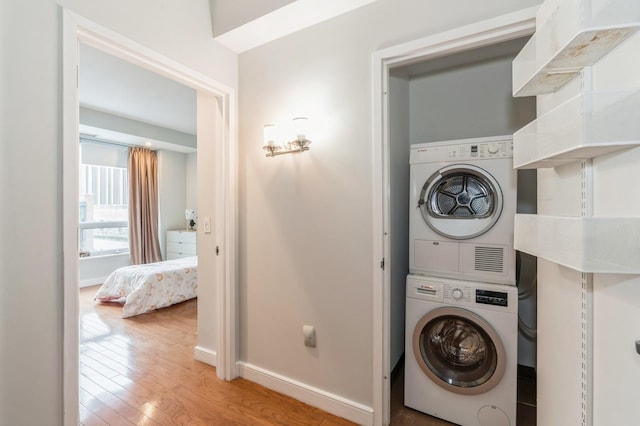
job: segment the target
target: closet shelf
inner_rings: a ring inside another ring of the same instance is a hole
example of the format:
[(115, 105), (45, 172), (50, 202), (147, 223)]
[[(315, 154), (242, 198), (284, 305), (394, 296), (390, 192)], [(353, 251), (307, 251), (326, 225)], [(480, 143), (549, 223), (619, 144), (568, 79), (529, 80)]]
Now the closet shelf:
[(564, 0), (543, 24), (538, 27), (536, 32), (513, 62), (513, 96), (520, 97), (553, 93), (577, 75), (584, 67), (592, 65), (609, 52), (640, 29), (640, 1), (618, 0), (606, 0), (597, 2), (593, 0)]
[(572, 98), (543, 115), (514, 134), (514, 168), (527, 169), (553, 167), (579, 160), (592, 158), (623, 149), (640, 146), (640, 90), (626, 91), (594, 92), (584, 92)]
[(515, 218), (515, 226), (514, 243), (515, 249), (537, 256), (578, 271), (592, 273), (640, 274), (640, 218), (622, 217), (565, 217), (517, 214)]

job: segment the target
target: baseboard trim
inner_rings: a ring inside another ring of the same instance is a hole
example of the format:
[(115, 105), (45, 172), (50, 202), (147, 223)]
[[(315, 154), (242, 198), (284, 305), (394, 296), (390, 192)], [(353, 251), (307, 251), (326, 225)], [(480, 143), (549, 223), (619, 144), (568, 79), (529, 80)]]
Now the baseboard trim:
[(213, 366), (215, 367), (217, 363), (217, 352), (200, 346), (196, 346), (194, 349), (194, 356), (196, 360)]
[(79, 286), (79, 288), (82, 288), (96, 285), (104, 283), (104, 282), (108, 277), (109, 276), (104, 276), (102, 277), (98, 277), (80, 281)]
[(237, 362), (239, 376), (278, 392), (296, 399), (340, 417), (347, 419), (360, 425), (372, 425), (373, 421), (373, 409), (369, 407), (287, 377), (244, 362)]

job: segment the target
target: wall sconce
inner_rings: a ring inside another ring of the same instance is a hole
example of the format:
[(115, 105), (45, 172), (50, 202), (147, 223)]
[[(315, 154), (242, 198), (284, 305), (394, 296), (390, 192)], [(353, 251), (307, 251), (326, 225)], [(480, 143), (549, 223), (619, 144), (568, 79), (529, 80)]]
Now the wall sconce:
[(305, 117), (297, 117), (293, 119), (293, 130), (295, 133), (295, 139), (291, 141), (287, 142), (283, 145), (278, 145), (279, 133), (277, 125), (273, 124), (264, 125), (264, 144), (263, 149), (267, 151), (266, 156), (271, 157), (284, 154), (291, 153), (301, 152), (309, 150), (310, 140), (306, 139), (307, 127), (308, 119)]

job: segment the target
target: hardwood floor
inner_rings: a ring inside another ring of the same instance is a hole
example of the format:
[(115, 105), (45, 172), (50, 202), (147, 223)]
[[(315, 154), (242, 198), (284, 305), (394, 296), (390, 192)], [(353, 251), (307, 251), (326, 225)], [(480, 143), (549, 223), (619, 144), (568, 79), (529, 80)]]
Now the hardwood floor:
[[(80, 361), (80, 421), (83, 426), (98, 425), (302, 425), (340, 426), (352, 423), (243, 379), (226, 382), (217, 379), (214, 367), (194, 360), (193, 351), (196, 341), (197, 304), (195, 299), (151, 313), (127, 319), (120, 318), (122, 307), (117, 304), (102, 304), (92, 301), (98, 287), (89, 287), (80, 290), (81, 330)], [(443, 426), (452, 424), (403, 406), (403, 372), (393, 382), (391, 400), (391, 425), (406, 425)], [(518, 426), (535, 425), (535, 381), (519, 380)]]
[(81, 309), (80, 382), (80, 420), (82, 425), (316, 425), (328, 426), (353, 425), (352, 423), (243, 379), (226, 382), (217, 379), (214, 367), (194, 360), (193, 352), (196, 341), (197, 304), (195, 299), (151, 313), (127, 319), (120, 318), (122, 305), (97, 303), (92, 300), (98, 287), (89, 287), (80, 290)]

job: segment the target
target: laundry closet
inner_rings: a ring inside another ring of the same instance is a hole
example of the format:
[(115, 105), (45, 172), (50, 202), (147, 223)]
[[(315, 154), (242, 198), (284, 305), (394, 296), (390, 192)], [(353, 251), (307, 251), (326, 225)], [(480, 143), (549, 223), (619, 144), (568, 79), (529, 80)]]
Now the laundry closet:
[[(527, 37), (392, 69), (389, 81), (390, 155), (390, 168), (391, 284), (390, 363), (392, 369), (397, 366), (405, 350), (405, 327), (405, 292), (410, 260), (409, 217), (418, 206), (412, 206), (410, 199), (410, 153), (412, 146), (434, 142), (510, 135), (536, 118), (536, 97), (516, 98), (512, 97), (512, 61), (527, 42)], [(520, 332), (518, 339), (518, 364), (532, 368), (536, 366), (535, 328), (536, 324), (535, 257), (518, 253), (517, 266), (519, 297)], [(536, 213), (536, 170), (517, 171), (517, 213)]]

